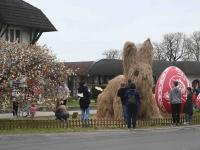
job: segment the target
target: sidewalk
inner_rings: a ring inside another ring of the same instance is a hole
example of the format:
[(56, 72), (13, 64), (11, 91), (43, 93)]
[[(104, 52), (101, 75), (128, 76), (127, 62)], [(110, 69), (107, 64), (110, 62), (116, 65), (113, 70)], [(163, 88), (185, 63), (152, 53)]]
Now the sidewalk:
[[(37, 111), (36, 113), (36, 117), (39, 117), (37, 116), (41, 117), (50, 116), (54, 116), (55, 115), (54, 112), (50, 111), (52, 112), (47, 112)], [(12, 113), (0, 113), (0, 119), (8, 119), (13, 118), (13, 117)], [(75, 112), (78, 112), (78, 114), (81, 114), (81, 111), (79, 110), (75, 111), (69, 111), (70, 116), (71, 115)], [(96, 110), (90, 110), (90, 114), (96, 114)]]

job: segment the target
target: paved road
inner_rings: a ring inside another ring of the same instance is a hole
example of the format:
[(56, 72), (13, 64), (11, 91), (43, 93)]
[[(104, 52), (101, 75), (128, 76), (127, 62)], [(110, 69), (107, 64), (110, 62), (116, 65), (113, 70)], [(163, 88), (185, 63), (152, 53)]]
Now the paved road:
[[(53, 111), (49, 112), (45, 112), (37, 111), (36, 113), (36, 117), (38, 116), (42, 117), (40, 116), (54, 116), (55, 115)], [(0, 119), (8, 119), (13, 118), (13, 117), (12, 113), (0, 113)], [(81, 111), (79, 110), (75, 111), (69, 111), (70, 115), (71, 115), (75, 112), (79, 112), (77, 113), (81, 114)], [(90, 114), (96, 114), (96, 110), (90, 110)]]
[(126, 130), (92, 132), (69, 133), (57, 134), (46, 134), (24, 135), (20, 135), (0, 136), (0, 150), (200, 150), (200, 127), (181, 127), (179, 128), (171, 128), (159, 130), (134, 130), (130, 131)]

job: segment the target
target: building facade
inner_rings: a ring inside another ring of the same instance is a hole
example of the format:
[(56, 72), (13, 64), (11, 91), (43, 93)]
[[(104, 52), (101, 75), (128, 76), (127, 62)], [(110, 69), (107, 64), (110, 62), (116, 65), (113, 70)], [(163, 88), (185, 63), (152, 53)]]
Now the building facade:
[(11, 42), (16, 42), (20, 43), (33, 44), (38, 41), (41, 35), (45, 32), (56, 31), (56, 29), (46, 16), (45, 16), (41, 10), (22, 0), (0, 0), (0, 39), (5, 40)]

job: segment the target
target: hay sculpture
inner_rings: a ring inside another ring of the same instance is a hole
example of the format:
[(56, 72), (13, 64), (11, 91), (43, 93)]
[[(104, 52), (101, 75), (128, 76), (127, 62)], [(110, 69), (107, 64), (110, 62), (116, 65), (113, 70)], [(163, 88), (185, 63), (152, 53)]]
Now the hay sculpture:
[(117, 92), (120, 86), (120, 83), (126, 81), (130, 79), (135, 83), (138, 91), (139, 91), (141, 99), (141, 105), (139, 115), (142, 118), (150, 119), (151, 118), (156, 118), (161, 117), (160, 113), (153, 95), (152, 89), (153, 83), (152, 72), (153, 50), (152, 44), (151, 43), (149, 39), (147, 39), (139, 49), (139, 51), (136, 47), (133, 42), (126, 42), (124, 46), (123, 54), (123, 58), (124, 76), (122, 75), (116, 77), (109, 82), (107, 86), (102, 93), (98, 96), (97, 103), (97, 118), (116, 119), (122, 119), (122, 107), (120, 99), (117, 96)]
[(122, 119), (122, 114), (121, 116), (122, 111), (122, 107), (120, 99), (117, 95), (117, 92), (120, 86), (120, 83), (125, 81), (125, 79), (123, 75), (120, 75), (114, 78), (115, 79), (110, 80), (107, 86), (101, 94), (99, 94), (97, 101), (97, 118), (102, 118), (111, 119), (115, 118), (116, 119)]

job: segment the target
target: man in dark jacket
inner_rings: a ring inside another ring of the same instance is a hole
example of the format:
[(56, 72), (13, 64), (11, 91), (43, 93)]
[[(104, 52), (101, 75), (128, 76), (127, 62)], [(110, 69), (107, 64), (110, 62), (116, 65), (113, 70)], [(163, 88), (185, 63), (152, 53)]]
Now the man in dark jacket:
[(187, 94), (188, 92), (187, 97), (186, 103), (184, 109), (185, 116), (185, 120), (184, 124), (187, 125), (189, 125), (191, 122), (192, 117), (193, 113), (193, 108), (192, 93), (192, 89), (189, 87), (187, 87)]
[(140, 97), (138, 91), (137, 92), (136, 87), (134, 83), (131, 83), (130, 85), (130, 89), (127, 90), (125, 94), (126, 103), (126, 107), (128, 115), (128, 128), (131, 128), (131, 123), (132, 125), (132, 127), (135, 128), (136, 126), (137, 116), (139, 111), (140, 105)]
[(123, 113), (124, 120), (127, 121), (127, 117), (126, 104), (125, 95), (126, 89), (127, 91), (126, 85), (123, 81), (121, 84), (121, 86), (118, 91), (117, 96), (120, 97), (122, 105)]
[(89, 111), (90, 99), (90, 95), (91, 95), (88, 89), (88, 88), (84, 82), (81, 82), (79, 85), (78, 91), (79, 95), (79, 103), (81, 111), (81, 118), (82, 122), (86, 122), (86, 126), (88, 124), (89, 118)]

